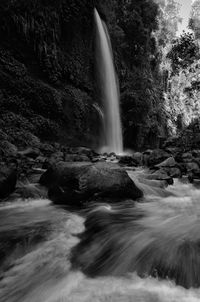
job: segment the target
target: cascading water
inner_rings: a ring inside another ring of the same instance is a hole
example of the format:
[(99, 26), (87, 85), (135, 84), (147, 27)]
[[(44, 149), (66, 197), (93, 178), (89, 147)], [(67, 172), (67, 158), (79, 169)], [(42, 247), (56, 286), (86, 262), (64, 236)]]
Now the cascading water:
[(117, 154), (123, 153), (123, 149), (122, 130), (120, 116), (119, 96), (119, 92), (118, 81), (114, 66), (113, 59), (112, 48), (110, 39), (108, 31), (105, 23), (101, 19), (96, 9), (95, 9), (94, 13), (95, 17), (95, 21), (97, 30), (97, 37), (96, 35), (97, 43), (96, 52), (99, 84), (103, 103), (104, 111), (104, 123), (103, 138), (105, 146), (104, 150), (108, 152), (114, 152)]

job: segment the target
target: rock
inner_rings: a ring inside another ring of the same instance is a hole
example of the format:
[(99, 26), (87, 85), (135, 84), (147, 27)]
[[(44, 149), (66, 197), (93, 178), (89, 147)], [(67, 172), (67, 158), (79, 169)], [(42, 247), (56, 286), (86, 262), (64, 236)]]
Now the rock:
[(160, 169), (160, 170), (157, 171), (151, 174), (144, 174), (144, 176), (143, 177), (150, 180), (160, 180), (165, 181), (169, 184), (171, 184), (169, 185), (173, 184), (173, 180), (171, 176), (169, 176), (165, 170)]
[(167, 139), (163, 145), (163, 147), (168, 148), (173, 147), (171, 148), (176, 147), (178, 138), (178, 136), (176, 137), (171, 137)]
[(200, 175), (200, 170), (199, 166), (196, 162), (192, 162), (190, 163), (186, 163), (186, 168), (188, 173), (191, 172), (195, 173), (199, 173)]
[(173, 157), (177, 155), (179, 152), (180, 154), (182, 150), (180, 149), (182, 148), (176, 147), (171, 147), (163, 149), (168, 153), (170, 153)]
[(200, 158), (200, 150), (193, 150), (192, 152), (192, 156), (195, 158)]
[(173, 178), (181, 178), (182, 176), (181, 170), (177, 167), (170, 167), (172, 168), (168, 168), (167, 171), (169, 176)]
[(36, 198), (47, 198), (47, 190), (43, 187), (39, 185), (33, 184), (25, 184), (18, 187), (17, 188), (15, 192), (15, 193), (19, 195), (20, 198), (26, 199), (31, 198), (31, 199)]
[(191, 162), (193, 163), (186, 163), (186, 167), (188, 175), (188, 179), (191, 183), (195, 180), (193, 179), (200, 179), (200, 170), (199, 165), (195, 162)]
[(93, 157), (91, 160), (92, 163), (101, 162), (105, 162), (105, 158), (104, 160), (103, 158), (99, 156), (97, 157)]
[(36, 163), (43, 164), (44, 164), (45, 160), (46, 162), (46, 157), (42, 156), (38, 156), (36, 159)]
[(82, 154), (65, 154), (65, 161), (68, 162), (90, 162), (90, 158), (86, 155)]
[(3, 140), (4, 141), (0, 141), (0, 153), (2, 152), (4, 157), (16, 157), (17, 153), (17, 147), (11, 143), (7, 141)]
[(53, 165), (59, 162), (64, 160), (64, 153), (60, 151), (53, 153), (50, 157), (50, 158), (45, 161), (42, 166), (43, 169), (47, 169)]
[(191, 162), (193, 160), (193, 156), (192, 153), (188, 152), (187, 153), (183, 153), (182, 156), (182, 161), (186, 163), (189, 162)]
[(113, 152), (112, 152), (107, 156), (111, 157), (115, 157), (116, 159), (116, 154)]
[(28, 157), (32, 159), (36, 159), (40, 154), (40, 151), (38, 149), (28, 148), (27, 149), (22, 151), (18, 151), (18, 153), (20, 156), (24, 156)]
[(142, 192), (137, 188), (124, 169), (115, 164), (104, 162), (100, 162), (95, 164), (87, 163), (71, 163), (61, 162), (47, 170), (42, 176), (40, 180), (41, 184), (49, 188), (49, 196), (55, 203), (66, 204), (72, 204), (77, 205), (89, 199), (100, 196), (114, 198), (129, 198), (136, 199), (142, 197)]
[(138, 166), (138, 162), (131, 156), (127, 156), (128, 155), (124, 156), (118, 156), (119, 160), (119, 164), (125, 165), (128, 166)]
[(181, 163), (183, 162), (179, 163), (178, 162), (177, 166), (180, 170), (182, 174), (186, 174), (187, 172), (186, 163)]
[(166, 160), (159, 164), (154, 167), (160, 167), (158, 168), (163, 167), (175, 167), (177, 164), (174, 158), (172, 157), (167, 158)]
[(144, 151), (143, 154), (148, 155), (152, 154), (154, 152), (152, 151), (154, 150), (148, 149)]
[(6, 198), (7, 197), (15, 190), (17, 179), (17, 173), (15, 168), (13, 167), (1, 166), (0, 169), (0, 199)]
[(138, 163), (138, 165), (142, 165), (143, 163), (143, 154), (140, 152), (135, 152), (135, 154), (134, 152), (132, 156), (134, 160), (134, 161)]
[(153, 150), (146, 159), (147, 163), (148, 166), (151, 167), (159, 164), (171, 156), (170, 155), (169, 153), (164, 151), (165, 150), (157, 149), (155, 150)]
[(90, 148), (82, 147), (72, 147), (69, 149), (69, 153), (72, 154), (74, 154), (85, 155), (91, 159), (93, 156), (97, 156), (98, 154), (91, 149)]
[(39, 183), (40, 178), (42, 174), (47, 170), (43, 169), (37, 168), (33, 168), (28, 172), (30, 173), (26, 173), (24, 178), (29, 182), (33, 184)]
[(40, 149), (45, 156), (50, 157), (55, 151), (55, 149), (52, 145), (45, 143), (40, 145)]

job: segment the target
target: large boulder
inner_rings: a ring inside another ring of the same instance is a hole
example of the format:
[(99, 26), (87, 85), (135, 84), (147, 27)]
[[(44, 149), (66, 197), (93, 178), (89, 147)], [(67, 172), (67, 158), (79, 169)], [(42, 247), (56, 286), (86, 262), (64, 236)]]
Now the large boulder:
[(173, 178), (167, 174), (167, 172), (163, 169), (159, 169), (161, 170), (158, 170), (150, 174), (143, 174), (143, 176), (145, 179), (154, 180), (162, 181), (166, 181), (166, 183), (170, 185), (173, 184)]
[(17, 180), (17, 176), (16, 169), (13, 167), (1, 166), (0, 169), (0, 199), (2, 199), (8, 197), (15, 189)]
[(30, 147), (26, 149), (21, 151), (18, 151), (18, 154), (21, 156), (25, 156), (30, 158), (35, 159), (40, 155), (40, 153), (39, 149), (35, 148), (30, 148)]
[(167, 152), (161, 149), (157, 149), (153, 150), (150, 154), (148, 154), (145, 152), (144, 151), (145, 160), (145, 164), (146, 164), (150, 167), (154, 166), (158, 164), (159, 164), (165, 160), (170, 157), (170, 153)]
[(166, 167), (171, 167), (169, 168), (174, 167), (176, 167), (177, 164), (174, 158), (172, 157), (170, 157), (168, 158), (159, 164), (158, 164), (155, 166), (159, 168)]
[(94, 164), (88, 163), (72, 163), (60, 162), (47, 170), (40, 178), (40, 184), (49, 188), (49, 196), (55, 203), (64, 204), (72, 204), (74, 205), (79, 204), (92, 198), (105, 197), (113, 198), (117, 199), (128, 198), (136, 199), (142, 197), (142, 192), (138, 189), (125, 170), (119, 166), (115, 164), (103, 162), (99, 162)]

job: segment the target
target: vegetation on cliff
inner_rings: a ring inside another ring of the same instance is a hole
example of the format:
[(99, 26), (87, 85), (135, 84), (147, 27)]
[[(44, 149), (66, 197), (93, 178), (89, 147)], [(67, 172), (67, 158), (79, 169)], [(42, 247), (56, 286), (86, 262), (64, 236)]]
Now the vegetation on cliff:
[(194, 10), (199, 1), (195, 1), (189, 26), (195, 30), (195, 39), (190, 33), (177, 40), (173, 41), (180, 18), (178, 14), (179, 7), (176, 1), (152, 0), (131, 1), (121, 0), (98, 1), (86, 0), (81, 1), (73, 0), (44, 1), (34, 0), (27, 1), (23, 0), (13, 1), (9, 0), (0, 2), (0, 32), (1, 36), (0, 49), (0, 128), (1, 150), (5, 149), (5, 142), (18, 147), (30, 145), (34, 146), (44, 141), (60, 141), (70, 145), (86, 145), (98, 148), (98, 139), (101, 128), (101, 119), (99, 108), (98, 90), (96, 84), (95, 55), (94, 49), (95, 33), (93, 10), (97, 8), (102, 18), (108, 26), (114, 51), (114, 59), (120, 85), (122, 121), (125, 147), (134, 149), (139, 148), (159, 147), (159, 139), (173, 133), (172, 128), (177, 126), (188, 101), (191, 109), (189, 114), (185, 111), (191, 121), (198, 105), (198, 56), (199, 50), (196, 42), (198, 35), (198, 17)]

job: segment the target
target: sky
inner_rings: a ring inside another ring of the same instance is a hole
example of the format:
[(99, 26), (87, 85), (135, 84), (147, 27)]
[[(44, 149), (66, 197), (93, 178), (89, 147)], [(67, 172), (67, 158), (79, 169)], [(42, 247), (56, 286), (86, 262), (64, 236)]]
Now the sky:
[(187, 28), (190, 15), (192, 3), (195, 1), (193, 0), (178, 0), (178, 1), (181, 5), (181, 9), (180, 13), (182, 20), (183, 18), (182, 24), (179, 25), (178, 35), (180, 35), (181, 34), (183, 30), (188, 31), (188, 29)]

